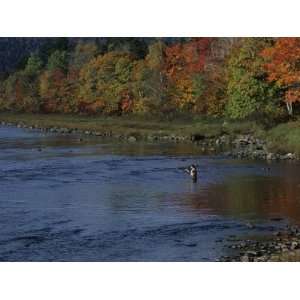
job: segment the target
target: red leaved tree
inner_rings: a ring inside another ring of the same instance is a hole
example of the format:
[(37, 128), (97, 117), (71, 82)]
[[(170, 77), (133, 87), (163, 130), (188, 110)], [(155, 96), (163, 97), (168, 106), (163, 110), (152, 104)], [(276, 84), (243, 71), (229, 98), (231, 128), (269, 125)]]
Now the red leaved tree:
[(196, 75), (200, 75), (204, 71), (205, 61), (209, 53), (211, 41), (214, 39), (210, 38), (194, 38), (190, 41), (185, 43), (178, 43), (170, 46), (165, 49), (165, 73), (169, 82), (169, 89), (171, 92), (170, 96), (175, 103), (175, 105), (181, 109), (194, 109), (196, 103), (197, 97), (194, 89), (195, 85), (194, 79)]

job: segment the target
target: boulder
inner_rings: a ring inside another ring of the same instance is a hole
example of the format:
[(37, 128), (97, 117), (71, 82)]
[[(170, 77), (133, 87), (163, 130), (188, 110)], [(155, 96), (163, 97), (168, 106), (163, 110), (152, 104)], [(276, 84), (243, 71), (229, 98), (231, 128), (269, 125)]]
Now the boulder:
[(295, 241), (294, 240), (291, 244), (291, 245), (290, 249), (293, 250), (297, 249), (298, 247), (298, 243)]
[(129, 136), (128, 138), (128, 142), (136, 142), (137, 141), (136, 137), (133, 136)]
[(235, 144), (243, 145), (247, 145), (251, 143), (251, 136), (247, 135), (240, 135), (232, 142)]
[(245, 255), (241, 257), (241, 262), (249, 262), (249, 257), (246, 255)]
[(288, 159), (286, 160), (291, 159), (295, 159), (295, 154), (291, 153), (288, 153), (284, 155), (283, 158), (284, 159)]
[(268, 160), (275, 160), (276, 159), (276, 155), (273, 153), (267, 153), (266, 158)]

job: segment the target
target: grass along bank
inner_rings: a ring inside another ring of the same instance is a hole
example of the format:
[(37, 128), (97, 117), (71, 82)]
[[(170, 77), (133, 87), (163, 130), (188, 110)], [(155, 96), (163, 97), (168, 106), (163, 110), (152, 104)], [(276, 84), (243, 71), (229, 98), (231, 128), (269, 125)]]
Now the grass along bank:
[[(104, 136), (121, 139), (148, 140), (161, 140), (190, 141), (195, 137), (201, 140), (209, 140), (213, 143), (222, 136), (226, 136), (232, 141), (240, 135), (248, 135), (252, 137), (260, 139), (266, 143), (267, 152), (284, 154), (289, 153), (293, 153), (300, 158), (300, 120), (292, 121), (274, 126), (273, 128), (266, 130), (259, 124), (253, 121), (249, 121), (231, 122), (221, 119), (202, 117), (193, 117), (193, 118), (181, 116), (171, 120), (157, 117), (148, 118), (128, 116), (117, 117), (87, 116), (59, 114), (37, 114), (0, 112), (0, 122), (9, 123), (16, 125), (23, 124), (27, 127), (50, 129), (57, 129), (63, 132), (74, 132)], [(246, 152), (253, 153), (253, 148), (252, 144)]]
[(93, 132), (99, 135), (107, 135), (107, 133), (113, 137), (128, 137), (133, 136), (139, 139), (144, 139), (150, 136), (159, 137), (173, 136), (185, 139), (189, 139), (193, 136), (201, 136), (204, 138), (218, 137), (222, 135), (253, 134), (264, 131), (255, 122), (238, 122), (228, 123), (221, 119), (197, 118), (178, 118), (171, 120), (164, 120), (160, 118), (149, 118), (123, 116), (119, 117), (85, 116), (74, 115), (52, 114), (2, 113), (0, 114), (0, 122), (16, 124), (23, 124), (38, 128), (62, 128), (70, 130), (76, 130), (84, 132)]
[(280, 124), (266, 132), (265, 137), (269, 151), (279, 153), (283, 153), (290, 152), (295, 154), (300, 157), (300, 120), (295, 120), (297, 121), (292, 121), (284, 124)]

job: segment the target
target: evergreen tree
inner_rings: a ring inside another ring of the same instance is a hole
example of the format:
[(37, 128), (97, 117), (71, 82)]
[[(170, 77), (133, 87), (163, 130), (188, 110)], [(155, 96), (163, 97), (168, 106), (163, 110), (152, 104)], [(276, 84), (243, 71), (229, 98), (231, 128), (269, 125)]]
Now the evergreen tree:
[(43, 66), (43, 64), (41, 59), (37, 54), (33, 54), (33, 52), (29, 57), (27, 61), (27, 63), (25, 67), (25, 73), (27, 73), (29, 75), (37, 75), (41, 70)]

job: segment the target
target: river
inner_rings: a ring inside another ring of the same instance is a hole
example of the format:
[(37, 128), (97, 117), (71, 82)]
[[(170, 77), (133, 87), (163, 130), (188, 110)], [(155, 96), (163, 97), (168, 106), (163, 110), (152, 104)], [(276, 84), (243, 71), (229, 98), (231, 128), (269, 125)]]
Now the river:
[[(167, 144), (119, 143), (102, 140), (95, 137), (83, 138), (73, 135), (48, 134), (11, 127), (0, 127), (0, 261), (215, 261), (228, 252), (226, 245), (233, 239), (265, 236), (289, 224), (300, 224), (300, 189), (299, 164), (294, 162), (277, 162), (239, 161), (220, 156), (201, 155), (197, 146), (189, 144)], [(193, 183), (182, 169), (192, 163), (198, 165), (199, 171), (198, 183)]]

